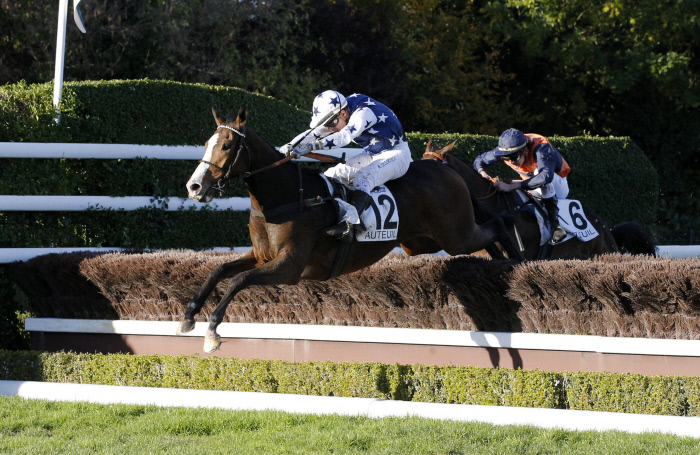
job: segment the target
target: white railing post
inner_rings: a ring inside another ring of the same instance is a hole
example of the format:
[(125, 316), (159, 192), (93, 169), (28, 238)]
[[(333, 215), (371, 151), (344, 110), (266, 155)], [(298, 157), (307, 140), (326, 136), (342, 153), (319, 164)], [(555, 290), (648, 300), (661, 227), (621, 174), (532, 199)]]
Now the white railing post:
[(64, 69), (66, 38), (67, 20), (68, 0), (60, 0), (59, 5), (57, 36), (56, 53), (54, 77), (53, 104), (56, 111), (56, 115), (55, 119), (56, 123), (60, 123), (60, 114), (58, 107), (62, 97), (62, 93)]

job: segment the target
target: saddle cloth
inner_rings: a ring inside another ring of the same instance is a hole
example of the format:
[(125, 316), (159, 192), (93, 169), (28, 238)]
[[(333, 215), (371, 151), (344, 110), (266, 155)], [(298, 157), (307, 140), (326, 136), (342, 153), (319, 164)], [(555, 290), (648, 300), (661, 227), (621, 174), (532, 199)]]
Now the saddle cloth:
[[(566, 230), (568, 234), (562, 241), (563, 242), (575, 237), (582, 241), (588, 241), (600, 235), (597, 231), (586, 217), (580, 201), (571, 199), (558, 199), (560, 225)], [(546, 223), (542, 213), (535, 204), (529, 203), (530, 197), (521, 190), (516, 190), (516, 198), (522, 210), (532, 214), (536, 217), (540, 231), (540, 245), (545, 244), (551, 237), (551, 232), (548, 221)]]
[[(380, 186), (373, 189), (370, 194), (371, 198), (370, 206), (361, 213), (362, 221), (367, 230), (356, 230), (355, 237), (358, 242), (387, 241), (396, 240), (398, 235), (399, 219), (395, 198), (389, 189), (385, 186)], [(339, 222), (346, 221), (352, 224), (358, 224), (359, 222), (357, 211), (354, 206), (338, 197), (335, 197), (338, 207)], [(324, 175), (332, 195), (332, 185)]]

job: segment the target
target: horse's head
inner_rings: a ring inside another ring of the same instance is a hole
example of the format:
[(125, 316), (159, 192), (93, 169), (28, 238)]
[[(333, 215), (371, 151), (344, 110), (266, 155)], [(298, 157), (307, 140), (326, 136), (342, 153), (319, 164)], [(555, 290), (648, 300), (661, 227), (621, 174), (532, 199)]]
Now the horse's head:
[(201, 202), (210, 202), (213, 198), (215, 191), (222, 191), (228, 182), (248, 171), (251, 163), (251, 156), (245, 141), (246, 108), (241, 108), (234, 120), (229, 120), (232, 116), (223, 117), (212, 107), (212, 112), (217, 124), (217, 128), (214, 134), (205, 144), (205, 153), (198, 166), (187, 183), (188, 194), (191, 199)]
[(437, 148), (434, 144), (432, 138), (430, 138), (426, 146), (426, 149), (423, 155), (422, 159), (433, 159), (445, 162), (446, 158), (445, 155), (453, 150), (453, 149), (457, 141), (454, 141), (448, 145), (440, 149)]

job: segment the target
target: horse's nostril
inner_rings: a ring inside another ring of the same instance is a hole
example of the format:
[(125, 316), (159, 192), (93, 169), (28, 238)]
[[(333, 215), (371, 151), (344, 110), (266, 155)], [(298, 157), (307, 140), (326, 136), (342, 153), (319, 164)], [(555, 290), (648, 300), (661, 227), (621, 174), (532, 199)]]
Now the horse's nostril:
[(201, 185), (197, 183), (191, 183), (189, 189), (191, 190), (189, 191), (195, 192), (199, 191), (201, 187)]

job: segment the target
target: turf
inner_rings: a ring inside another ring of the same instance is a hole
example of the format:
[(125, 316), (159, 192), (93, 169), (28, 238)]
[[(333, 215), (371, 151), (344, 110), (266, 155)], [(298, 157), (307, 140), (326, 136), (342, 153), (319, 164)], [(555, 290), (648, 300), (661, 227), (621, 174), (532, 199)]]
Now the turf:
[(69, 403), (2, 397), (0, 403), (0, 453), (25, 454), (204, 454), (521, 454), (684, 454), (700, 454), (700, 439), (686, 438), (656, 434), (633, 435), (619, 432), (578, 432), (521, 426), (496, 426), (487, 424), (441, 421), (418, 418), (395, 418), (373, 419), (361, 417), (324, 416), (266, 412), (237, 412), (207, 409), (165, 408), (146, 406)]

